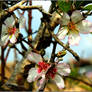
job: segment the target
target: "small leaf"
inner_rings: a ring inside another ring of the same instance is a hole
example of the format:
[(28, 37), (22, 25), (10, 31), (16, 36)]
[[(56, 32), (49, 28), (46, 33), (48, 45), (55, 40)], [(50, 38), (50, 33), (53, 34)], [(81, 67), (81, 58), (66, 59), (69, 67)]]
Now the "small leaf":
[(89, 10), (91, 11), (92, 9), (92, 4), (86, 6), (82, 9)]

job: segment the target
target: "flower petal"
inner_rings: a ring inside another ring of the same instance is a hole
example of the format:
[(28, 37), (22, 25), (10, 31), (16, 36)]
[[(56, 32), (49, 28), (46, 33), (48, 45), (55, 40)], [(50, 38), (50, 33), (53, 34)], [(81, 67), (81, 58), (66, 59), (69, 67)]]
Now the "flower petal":
[(61, 89), (64, 88), (64, 81), (61, 76), (60, 76), (56, 74), (54, 79), (53, 79), (58, 87)]
[(19, 19), (19, 29), (24, 28), (26, 24), (26, 20), (24, 16), (21, 16)]
[(80, 40), (80, 37), (78, 32), (74, 30), (70, 30), (73, 32), (69, 32), (69, 35), (68, 40), (70, 45), (78, 45)]
[(61, 24), (60, 22), (61, 26), (69, 25), (68, 24), (70, 21), (70, 16), (66, 13), (64, 11), (64, 13), (61, 19)]
[(64, 39), (66, 35), (68, 32), (68, 28), (66, 27), (62, 27), (57, 34), (57, 36), (60, 40)]
[(9, 17), (3, 22), (8, 26), (6, 27), (10, 27), (14, 25), (15, 23), (14, 17), (11, 15), (11, 17)]
[(44, 85), (45, 85), (46, 81), (45, 75), (43, 75), (41, 79), (38, 81), (38, 85), (39, 89), (43, 89)]
[(91, 32), (92, 32), (92, 22), (86, 21), (88, 20), (84, 20), (80, 22), (81, 23), (76, 24), (77, 28), (80, 32), (81, 33), (85, 34)]
[(10, 38), (10, 41), (13, 45), (17, 40), (16, 38), (15, 35), (12, 35)]
[(2, 46), (6, 44), (9, 39), (9, 36), (7, 35), (3, 35), (5, 36), (1, 37), (0, 44), (0, 46)]
[(80, 11), (78, 10), (77, 10), (73, 12), (71, 16), (71, 19), (73, 23), (75, 23), (80, 22), (83, 18), (83, 17)]
[(57, 72), (62, 75), (65, 76), (69, 75), (69, 74), (71, 71), (69, 65), (66, 63), (61, 63), (56, 66), (57, 68)]
[(27, 79), (28, 82), (30, 83), (38, 79), (37, 77), (39, 76), (38, 71), (37, 73), (37, 69), (33, 68), (32, 67), (29, 71)]
[(8, 33), (7, 30), (9, 29), (6, 27), (7, 26), (3, 24), (2, 27), (2, 35), (1, 33), (2, 36)]
[(41, 55), (33, 52), (32, 52), (27, 56), (27, 59), (38, 64), (39, 61), (43, 61)]

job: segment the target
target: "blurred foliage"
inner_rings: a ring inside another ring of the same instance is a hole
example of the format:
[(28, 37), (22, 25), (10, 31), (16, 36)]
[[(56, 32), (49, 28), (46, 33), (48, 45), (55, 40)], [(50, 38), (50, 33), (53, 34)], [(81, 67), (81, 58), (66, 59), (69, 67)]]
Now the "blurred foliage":
[(64, 12), (68, 12), (71, 8), (71, 6), (72, 2), (67, 2), (58, 0), (58, 5), (60, 9)]

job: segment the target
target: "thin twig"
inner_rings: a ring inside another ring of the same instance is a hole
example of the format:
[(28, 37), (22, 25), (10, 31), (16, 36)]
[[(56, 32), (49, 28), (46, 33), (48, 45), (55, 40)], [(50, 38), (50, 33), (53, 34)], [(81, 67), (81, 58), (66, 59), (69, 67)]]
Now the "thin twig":
[(10, 49), (11, 48), (8, 48), (7, 53), (5, 58), (5, 62), (6, 62), (9, 55)]
[(50, 62), (54, 62), (55, 56), (55, 52), (57, 44), (55, 41), (53, 44), (53, 48), (51, 56), (51, 58)]
[(57, 43), (59, 43), (64, 49), (68, 51), (74, 56), (77, 61), (81, 60), (80, 59), (76, 52), (75, 52), (70, 48), (67, 47), (63, 42), (59, 40), (55, 34), (53, 32), (49, 31), (50, 33)]

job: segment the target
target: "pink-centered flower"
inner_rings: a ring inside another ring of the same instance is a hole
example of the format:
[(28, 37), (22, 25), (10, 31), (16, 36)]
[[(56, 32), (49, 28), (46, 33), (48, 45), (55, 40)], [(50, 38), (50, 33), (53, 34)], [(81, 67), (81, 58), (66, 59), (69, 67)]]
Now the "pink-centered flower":
[(25, 22), (25, 18), (23, 17), (19, 18), (19, 29), (15, 27), (15, 20), (13, 16), (8, 17), (6, 20), (5, 20), (3, 25), (2, 26), (2, 32), (0, 41), (0, 45), (4, 46), (2, 45), (5, 45), (10, 39), (10, 43), (14, 44), (17, 40), (17, 39), (19, 32), (20, 28), (22, 28), (24, 26)]
[(65, 63), (55, 63), (51, 64), (43, 61), (42, 57), (40, 57), (42, 56), (36, 53), (32, 52), (28, 55), (27, 59), (31, 61), (32, 63), (32, 61), (36, 63), (37, 65), (37, 67), (33, 68), (30, 69), (28, 74), (27, 81), (30, 83), (39, 79), (40, 79), (39, 83), (40, 85), (39, 86), (44, 83), (45, 80), (49, 80), (50, 79), (54, 81), (59, 88), (64, 88), (64, 82), (62, 76), (68, 76), (71, 71), (69, 65)]
[(58, 33), (57, 32), (57, 36), (60, 40), (64, 39), (67, 34), (68, 34), (69, 37), (68, 38), (69, 44), (72, 45), (78, 45), (78, 44), (80, 40), (80, 38), (79, 33), (86, 34), (92, 32), (92, 23), (87, 21), (88, 20), (84, 20), (84, 18), (82, 14), (81, 15), (80, 11), (76, 10), (77, 11), (74, 11), (71, 15), (70, 17), (67, 13), (63, 13), (63, 15), (61, 19), (61, 27)]

